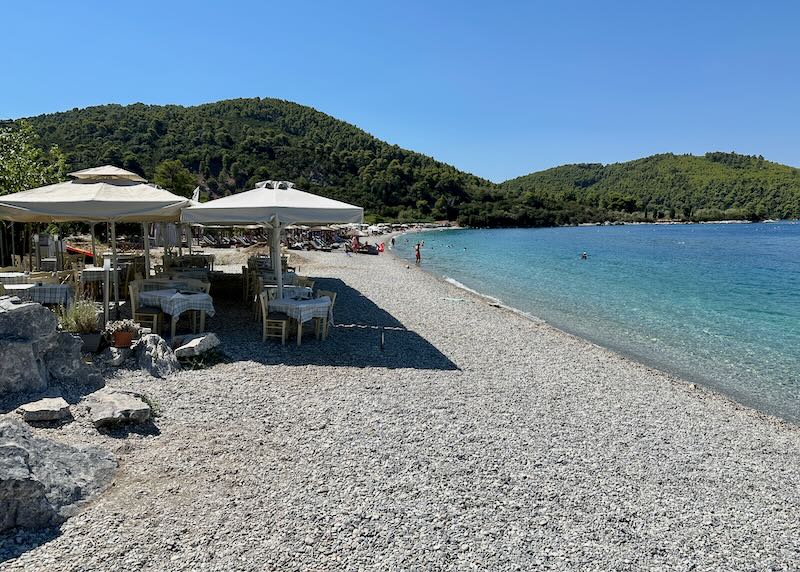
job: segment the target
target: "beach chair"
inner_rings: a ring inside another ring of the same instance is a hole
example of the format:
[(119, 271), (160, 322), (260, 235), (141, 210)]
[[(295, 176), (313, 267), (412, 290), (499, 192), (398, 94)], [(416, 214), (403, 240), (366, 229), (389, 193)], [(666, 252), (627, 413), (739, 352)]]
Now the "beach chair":
[[(327, 315), (325, 318), (314, 317), (314, 325), (315, 335), (319, 340), (320, 336), (320, 330), (322, 333), (322, 338), (324, 341), (327, 337), (329, 326), (329, 319)], [(331, 302), (331, 312), (335, 305), (337, 294), (336, 292), (324, 290), (319, 290), (317, 293), (319, 298), (326, 296), (330, 298)]]
[(284, 346), (288, 337), (289, 317), (283, 313), (269, 313), (269, 294), (266, 292), (261, 292), (259, 296), (262, 318), (262, 343), (269, 338), (280, 338)]
[(143, 282), (134, 280), (130, 283), (128, 287), (131, 303), (132, 320), (141, 324), (146, 327), (150, 327), (153, 333), (159, 333), (159, 322), (163, 322), (163, 313), (160, 308), (150, 307), (144, 307), (139, 305), (139, 291)]

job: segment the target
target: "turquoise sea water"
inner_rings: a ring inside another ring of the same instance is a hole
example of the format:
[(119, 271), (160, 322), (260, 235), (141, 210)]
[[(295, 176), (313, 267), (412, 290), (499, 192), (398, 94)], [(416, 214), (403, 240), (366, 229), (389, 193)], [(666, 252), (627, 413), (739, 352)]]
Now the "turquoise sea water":
[[(400, 236), (394, 251), (412, 261), (414, 242), (424, 240), (422, 268), (545, 320), (558, 327), (635, 358), (727, 394), (742, 403), (795, 422), (800, 422), (800, 224), (638, 225), (536, 229), (462, 230), (436, 231)], [(579, 259), (582, 251), (588, 252), (588, 260)]]

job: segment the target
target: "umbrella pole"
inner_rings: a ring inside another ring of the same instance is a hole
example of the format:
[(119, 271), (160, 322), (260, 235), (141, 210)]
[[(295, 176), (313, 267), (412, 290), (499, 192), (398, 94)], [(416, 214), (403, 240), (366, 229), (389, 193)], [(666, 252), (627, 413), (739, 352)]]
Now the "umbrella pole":
[(0, 266), (5, 266), (5, 229), (6, 227), (4, 222), (0, 228)]
[(112, 266), (111, 270), (112, 274), (112, 279), (114, 287), (115, 313), (116, 319), (120, 319), (119, 296), (119, 274), (118, 270), (116, 237), (115, 222), (111, 222), (110, 230), (111, 228), (112, 256)]
[[(16, 266), (15, 235), (15, 224), (12, 220), (11, 227), (11, 249), (12, 261), (12, 265)], [(19, 270), (23, 270), (20, 267)]]
[(185, 225), (185, 226), (187, 237), (189, 253), (190, 257), (192, 254), (192, 239), (193, 241), (192, 229), (191, 225)]
[(96, 242), (95, 223), (91, 223), (90, 227), (91, 231), (92, 243), (92, 251), (93, 265), (98, 267), (98, 263), (96, 253)]
[(29, 271), (33, 271), (32, 243), (31, 230), (31, 223), (27, 223), (26, 227), (27, 243), (28, 257)]
[(274, 219), (273, 227), (272, 246), (272, 255), (271, 253), (273, 270), (276, 278), (277, 290), (277, 299), (283, 299), (283, 283), (282, 268), (280, 250), (280, 224), (277, 215)]
[(145, 278), (149, 280), (150, 274), (150, 253), (149, 230), (149, 223), (142, 223), (143, 233), (143, 246), (144, 250), (145, 270)]

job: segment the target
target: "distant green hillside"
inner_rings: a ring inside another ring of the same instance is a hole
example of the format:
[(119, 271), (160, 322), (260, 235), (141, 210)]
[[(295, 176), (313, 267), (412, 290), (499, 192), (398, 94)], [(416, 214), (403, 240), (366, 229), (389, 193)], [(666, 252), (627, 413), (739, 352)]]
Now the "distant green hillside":
[(197, 106), (108, 105), (39, 116), (28, 119), (40, 136), (43, 146), (58, 145), (66, 155), (70, 168), (79, 169), (109, 163), (138, 172), (152, 180), (156, 165), (167, 159), (179, 159), (215, 197), (250, 188), (260, 179), (293, 180), (300, 188), (364, 206), (369, 213), (391, 219), (456, 219), (460, 205), (494, 184), (417, 153), (388, 144), (351, 125), (308, 107), (281, 100), (256, 98), (231, 100)]
[(701, 156), (662, 154), (623, 163), (605, 165), (597, 164), (565, 165), (507, 181), (500, 186), (512, 195), (511, 200), (525, 202), (549, 202), (586, 212), (607, 212), (611, 218), (667, 216), (673, 218), (715, 219), (728, 218), (800, 218), (800, 169), (766, 161), (761, 157), (715, 152)]
[(663, 154), (624, 163), (566, 165), (516, 178), (497, 185), (420, 154), (385, 143), (354, 126), (308, 107), (281, 100), (256, 98), (224, 101), (197, 106), (108, 105), (28, 118), (45, 148), (56, 145), (65, 153), (70, 170), (110, 163), (138, 172), (152, 180), (156, 166), (164, 160), (179, 159), (214, 197), (251, 188), (256, 181), (267, 179), (293, 180), (300, 188), (363, 206), (371, 218), (405, 221), (447, 219), (471, 226), (545, 226), (614, 220), (762, 218), (800, 218), (800, 170), (755, 157), (726, 153), (709, 153), (704, 156)]

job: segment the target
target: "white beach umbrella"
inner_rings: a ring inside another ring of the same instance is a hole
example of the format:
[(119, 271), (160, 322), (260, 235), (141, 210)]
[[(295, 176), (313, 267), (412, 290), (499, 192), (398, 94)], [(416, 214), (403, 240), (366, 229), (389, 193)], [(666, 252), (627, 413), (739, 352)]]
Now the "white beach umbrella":
[[(115, 270), (117, 266), (115, 222), (179, 222), (181, 209), (189, 205), (189, 200), (147, 183), (141, 176), (117, 167), (108, 165), (70, 173), (71, 180), (15, 193), (0, 197), (0, 218), (17, 222), (62, 222), (81, 221), (90, 223), (111, 222), (112, 263)], [(149, 250), (148, 233), (144, 231), (146, 265), (149, 272)], [(118, 280), (115, 280), (115, 301), (119, 310)]]
[(189, 223), (214, 224), (234, 226), (257, 224), (273, 230), (271, 256), (276, 269), (279, 295), (282, 295), (282, 274), (280, 270), (280, 231), (289, 225), (312, 225), (359, 222), (363, 221), (363, 208), (296, 189), (290, 181), (264, 181), (257, 184), (256, 188), (245, 192), (235, 194), (184, 209), (181, 216), (181, 221)]
[(97, 222), (175, 222), (179, 220), (181, 209), (189, 205), (189, 200), (150, 184), (137, 174), (111, 166), (105, 166), (71, 173), (72, 180), (14, 193), (0, 197), (0, 218), (17, 222), (69, 222), (74, 221)]

